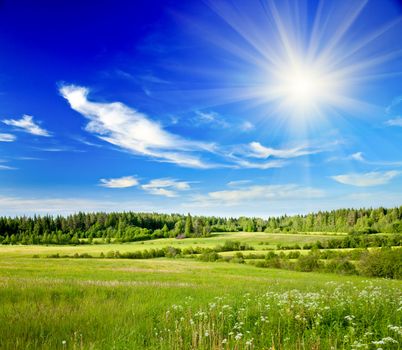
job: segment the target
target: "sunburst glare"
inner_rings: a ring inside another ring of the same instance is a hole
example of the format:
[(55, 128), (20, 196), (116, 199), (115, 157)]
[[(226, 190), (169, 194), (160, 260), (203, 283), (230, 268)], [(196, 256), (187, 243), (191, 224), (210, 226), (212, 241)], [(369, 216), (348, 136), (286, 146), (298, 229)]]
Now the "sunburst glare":
[(298, 116), (312, 115), (321, 105), (330, 103), (331, 97), (335, 96), (342, 83), (326, 72), (317, 69), (314, 65), (302, 64), (292, 65), (286, 66), (279, 70), (274, 79), (267, 84), (267, 89), (269, 92), (269, 96), (277, 96), (278, 99), (284, 101), (283, 106), (288, 109), (288, 113), (296, 110)]
[[(214, 31), (209, 20), (208, 25), (200, 23), (196, 31), (222, 50), (225, 64), (214, 72), (209, 69), (200, 74), (215, 83), (213, 88), (206, 87), (189, 93), (189, 98), (198, 97), (211, 102), (210, 106), (235, 102), (248, 101), (250, 106), (266, 105), (266, 116), (272, 117), (280, 115), (282, 119), (286, 119), (297, 128), (301, 123), (320, 118), (329, 121), (330, 115), (338, 115), (343, 112), (359, 116), (378, 113), (378, 108), (373, 102), (362, 100), (360, 91), (369, 87), (368, 83), (401, 69), (393, 65), (396, 57), (400, 57), (399, 45), (395, 40), (395, 33), (401, 23), (399, 18), (386, 23), (376, 22), (376, 18), (369, 18), (370, 24), (364, 16), (365, 9), (369, 5), (367, 1), (349, 1), (335, 6), (332, 1), (319, 1), (314, 5), (307, 1), (267, 1), (252, 1), (253, 5), (242, 3), (231, 4), (219, 1), (210, 1), (209, 6), (228, 27), (228, 32)], [(362, 17), (369, 29), (360, 27)], [(217, 80), (224, 83), (224, 87), (217, 88)]]

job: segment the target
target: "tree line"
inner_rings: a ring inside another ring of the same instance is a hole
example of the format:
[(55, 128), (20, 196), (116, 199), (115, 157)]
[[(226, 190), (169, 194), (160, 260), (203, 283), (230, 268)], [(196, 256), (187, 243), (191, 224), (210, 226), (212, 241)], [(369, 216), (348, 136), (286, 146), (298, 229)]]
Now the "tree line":
[(267, 219), (246, 217), (228, 218), (209, 216), (196, 216), (177, 214), (140, 213), (131, 212), (111, 213), (79, 213), (67, 216), (38, 216), (0, 217), (0, 244), (77, 244), (97, 242), (128, 242), (159, 238), (171, 238), (204, 237), (208, 236), (213, 232), (236, 232), (240, 231), (253, 232), (315, 232), (382, 233), (402, 233), (402, 207), (367, 209), (342, 209), (330, 211), (322, 211), (305, 215), (301, 215), (272, 217)]

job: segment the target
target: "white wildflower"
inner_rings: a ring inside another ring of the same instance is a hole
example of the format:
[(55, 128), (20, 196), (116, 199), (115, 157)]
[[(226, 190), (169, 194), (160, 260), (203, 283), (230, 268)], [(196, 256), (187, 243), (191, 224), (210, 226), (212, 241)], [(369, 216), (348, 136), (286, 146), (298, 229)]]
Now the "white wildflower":
[(242, 338), (243, 334), (241, 333), (237, 333), (235, 337), (235, 340), (240, 340)]

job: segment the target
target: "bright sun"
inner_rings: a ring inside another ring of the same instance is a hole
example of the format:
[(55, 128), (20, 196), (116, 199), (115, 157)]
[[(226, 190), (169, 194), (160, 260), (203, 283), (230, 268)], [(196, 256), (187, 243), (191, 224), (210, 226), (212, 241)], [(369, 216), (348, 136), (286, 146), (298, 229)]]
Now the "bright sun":
[(331, 84), (328, 84), (328, 80), (325, 74), (321, 74), (309, 67), (300, 65), (292, 68), (283, 69), (279, 75), (276, 84), (276, 90), (279, 98), (285, 101), (285, 103), (291, 107), (297, 107), (305, 109), (316, 106), (322, 102), (329, 89)]
[(317, 89), (319, 82), (315, 76), (309, 72), (298, 72), (293, 74), (293, 76), (289, 77), (288, 85), (287, 90), (288, 88), (288, 94), (290, 98), (300, 103), (306, 100), (314, 100), (316, 97), (318, 92)]

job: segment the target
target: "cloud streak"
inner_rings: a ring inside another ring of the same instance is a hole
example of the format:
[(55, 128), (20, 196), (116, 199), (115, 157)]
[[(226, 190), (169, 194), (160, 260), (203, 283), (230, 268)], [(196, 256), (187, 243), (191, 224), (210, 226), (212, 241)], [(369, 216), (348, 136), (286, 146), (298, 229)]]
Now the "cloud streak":
[(192, 118), (192, 120), (196, 126), (198, 126), (206, 124), (210, 124), (210, 125), (215, 127), (226, 128), (230, 127), (230, 124), (225, 120), (221, 117), (220, 117), (218, 113), (214, 112), (208, 112), (196, 111), (196, 117)]
[(395, 117), (397, 118), (390, 119), (385, 122), (386, 125), (389, 126), (393, 126), (402, 127), (402, 117)]
[(0, 164), (0, 170), (16, 170), (16, 168), (14, 167), (9, 166)]
[(100, 186), (110, 188), (127, 188), (137, 186), (139, 183), (138, 179), (132, 176), (124, 176), (126, 177), (116, 178), (104, 179), (100, 179)]
[(354, 160), (362, 163), (365, 164), (377, 166), (386, 166), (397, 167), (402, 166), (402, 161), (371, 161), (366, 159), (363, 153), (364, 152), (356, 152), (345, 159), (350, 160)]
[(51, 136), (50, 132), (40, 127), (34, 120), (32, 116), (28, 115), (23, 115), (23, 117), (22, 118), (18, 120), (14, 119), (9, 119), (3, 120), (3, 123), (10, 126), (13, 126), (18, 129), (27, 133), (38, 136), (49, 137)]
[(168, 197), (176, 197), (180, 191), (185, 191), (190, 189), (190, 183), (183, 181), (178, 181), (174, 179), (165, 178), (163, 179), (156, 179), (152, 180), (148, 183), (141, 186), (142, 189), (154, 195), (158, 195)]
[(262, 158), (267, 159), (265, 158), (273, 157), (285, 159), (294, 158), (303, 156), (317, 153), (322, 152), (322, 150), (316, 149), (309, 149), (305, 147), (298, 147), (286, 149), (277, 149), (263, 146), (258, 142), (251, 142), (249, 145), (249, 150), (251, 151), (250, 156), (257, 158)]
[(194, 198), (195, 203), (200, 206), (235, 206), (244, 203), (255, 202), (262, 203), (275, 202), (283, 200), (300, 200), (316, 198), (320, 198), (324, 196), (324, 192), (321, 190), (308, 187), (304, 187), (293, 184), (287, 184), (283, 185), (256, 185), (244, 187), (233, 190), (226, 190), (210, 192), (206, 195), (201, 195)]
[(0, 142), (14, 142), (16, 139), (15, 135), (10, 134), (6, 133), (0, 133)]
[(331, 178), (339, 183), (347, 185), (355, 186), (360, 187), (367, 187), (383, 185), (388, 183), (397, 176), (401, 175), (402, 171), (388, 171), (384, 172), (378, 172), (358, 173), (354, 173), (332, 176)]

